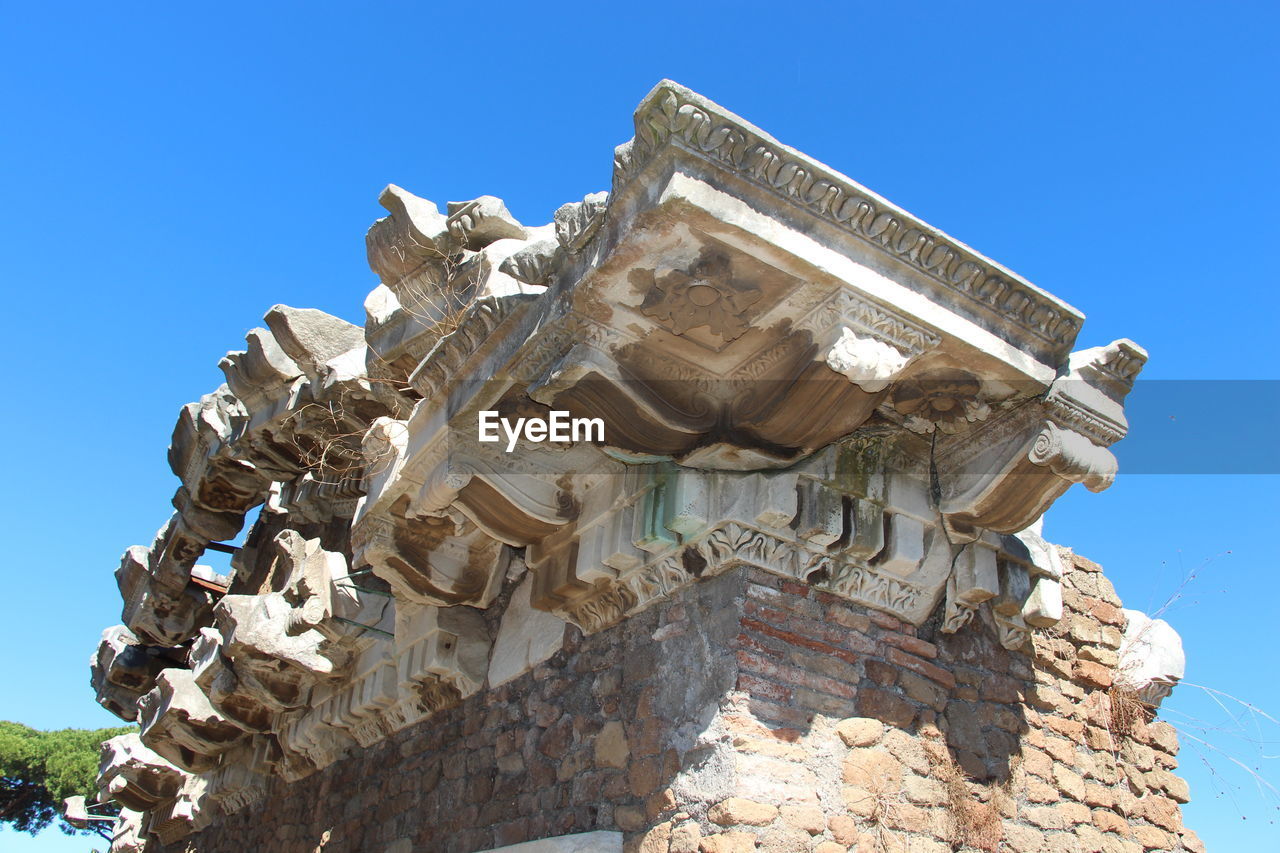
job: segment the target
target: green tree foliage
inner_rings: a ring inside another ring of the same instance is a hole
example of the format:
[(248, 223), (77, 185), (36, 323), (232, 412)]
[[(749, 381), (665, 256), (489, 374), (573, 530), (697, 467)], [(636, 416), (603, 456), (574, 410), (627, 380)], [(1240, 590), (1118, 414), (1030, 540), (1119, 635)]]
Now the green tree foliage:
[[(133, 727), (109, 728), (94, 730), (66, 729), (51, 731), (40, 731), (15, 722), (0, 721), (0, 824), (34, 835), (58, 818), (60, 829), (69, 834), (95, 831), (74, 829), (60, 819), (63, 798), (83, 794), (89, 803), (97, 800), (96, 778), (101, 741), (132, 731)], [(102, 827), (103, 823), (96, 823), (94, 828)]]

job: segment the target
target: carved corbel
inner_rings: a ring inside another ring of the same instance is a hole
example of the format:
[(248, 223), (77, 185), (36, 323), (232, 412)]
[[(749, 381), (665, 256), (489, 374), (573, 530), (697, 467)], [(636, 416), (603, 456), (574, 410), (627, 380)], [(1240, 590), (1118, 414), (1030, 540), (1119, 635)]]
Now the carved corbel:
[(207, 593), (190, 585), (179, 590), (154, 582), (156, 556), (154, 550), (141, 546), (132, 546), (123, 555), (115, 576), (124, 604), (122, 620), (134, 635), (148, 644), (159, 646), (176, 646), (189, 639), (210, 619), (210, 601)]
[(1042, 538), (1038, 524), (1009, 537), (1004, 537), (1006, 552), (1022, 562), (1028, 569), (1030, 581), (1030, 591), (1021, 609), (1021, 615), (1025, 623), (1033, 627), (1049, 627), (1061, 620), (1063, 613), (1061, 582), (1063, 567), (1056, 548)]
[(217, 711), (196, 683), (193, 672), (180, 669), (166, 669), (158, 675), (155, 687), (139, 701), (139, 721), (142, 743), (175, 765), (192, 773), (204, 773), (217, 766), (220, 755), (245, 736), (245, 732)]
[(590, 601), (620, 600), (633, 595), (617, 586), (618, 578), (704, 532), (714, 516), (713, 485), (705, 472), (663, 463), (628, 467), (623, 475), (600, 480), (601, 489), (589, 501), (576, 526), (568, 526), (526, 548), (526, 561), (532, 574), (531, 603), (539, 609), (555, 612), (572, 621), (589, 618), (592, 632), (604, 626), (599, 615), (609, 610), (586, 604)]
[(242, 682), (228, 660), (222, 653), (222, 635), (214, 629), (204, 628), (193, 642), (189, 655), (189, 662), (197, 684), (207, 695), (211, 705), (231, 722), (248, 732), (267, 732), (273, 729), (279, 714), (289, 709), (273, 695), (258, 687), (257, 681)]
[(1024, 648), (1031, 639), (1031, 629), (1019, 613), (1006, 616), (996, 613), (995, 618), (998, 638), (1004, 648), (1011, 650), (1018, 650)]
[(465, 607), (438, 607), (401, 604), (396, 612), (395, 651), (399, 700), (387, 713), (388, 724), (394, 729), (403, 728), (439, 710), (453, 705), (479, 690), (486, 676), (490, 641), (482, 616), (478, 611)]
[(1105, 490), (1114, 479), (1118, 463), (1106, 447), (1123, 436), (1126, 429), (1122, 403), (1145, 359), (1145, 352), (1127, 340), (1109, 345), (1071, 355), (1066, 373), (1054, 381), (1042, 399), (1015, 406), (1008, 413), (965, 437), (965, 445), (945, 455), (964, 455), (963, 459), (944, 460), (939, 467), (944, 494), (943, 509), (955, 537), (962, 540), (974, 528), (985, 528), (1008, 534), (1030, 527), (1067, 488), (1078, 481), (1094, 492)]
[(183, 407), (174, 428), (168, 454), (170, 467), (181, 482), (189, 488), (198, 491), (195, 486), (205, 479), (208, 468), (222, 456), (227, 444), (237, 429), (248, 416), (242, 404), (227, 385), (223, 384), (215, 392), (205, 395), (197, 402), (190, 403)]
[(285, 710), (300, 707), (305, 701), (308, 688), (317, 676), (333, 673), (333, 663), (318, 651), (327, 640), (318, 631), (308, 630), (296, 636), (286, 633), (294, 615), (294, 609), (279, 593), (260, 596), (227, 596), (219, 604), (214, 616), (224, 637), (224, 654), (231, 658), (237, 680), (263, 704)]
[(187, 487), (193, 504), (206, 512), (241, 517), (264, 499), (269, 483), (262, 469), (245, 461), (229, 458), (218, 458), (206, 467), (201, 478)]
[(109, 739), (101, 744), (97, 784), (102, 797), (113, 799), (123, 807), (141, 812), (151, 810), (161, 803), (176, 796), (188, 774), (143, 744), (137, 733), (130, 733)]
[(153, 585), (163, 587), (176, 594), (186, 588), (197, 560), (204, 552), (210, 540), (189, 525), (181, 513), (175, 513), (158, 533), (148, 553), (148, 567)]
[[(245, 513), (237, 511), (213, 511), (196, 503), (188, 489), (184, 485), (176, 490), (171, 504), (192, 532), (210, 541), (225, 541), (235, 538), (244, 525)], [(268, 492), (265, 488), (262, 493), (264, 499)]]
[(242, 403), (247, 413), (247, 423), (243, 424), (234, 439), (238, 443), (245, 434), (254, 434), (264, 425), (274, 421), (289, 408), (299, 389), (306, 381), (303, 370), (283, 349), (268, 329), (254, 328), (246, 336), (247, 350), (229, 352), (219, 363), (229, 388)]
[(318, 708), (329, 725), (346, 731), (356, 742), (365, 747), (372, 745), (388, 733), (383, 721), (384, 714), (398, 701), (398, 672), (393, 658), (388, 655), (380, 658), (371, 669), (356, 676), (346, 685), (321, 702)]
[(91, 682), (100, 705), (122, 719), (131, 721), (137, 718), (137, 701), (154, 686), (155, 678), (161, 670), (178, 664), (167, 656), (166, 650), (142, 645), (124, 625), (117, 625), (104, 630), (99, 646), (91, 660)]
[[(424, 482), (404, 475), (409, 462), (405, 423), (380, 418), (365, 437), (364, 452), (370, 471), (369, 496), (362, 500), (352, 525), (351, 541), (354, 565), (371, 566), (376, 574), (389, 583), (397, 597), (412, 603), (450, 605), (462, 603), (487, 606), (500, 586), (508, 555), (499, 539), (461, 511), (464, 490), (471, 501), (477, 493), (492, 494), (492, 487), (476, 479), (473, 465), (451, 453), (436, 454), (434, 467), (427, 466)], [(504, 513), (503, 503), (482, 508), (483, 518), (496, 517), (507, 535), (545, 535), (554, 525), (530, 523), (517, 513)]]
[(972, 537), (974, 529), (983, 528), (1010, 534), (1029, 527), (1073, 484), (1079, 482), (1094, 492), (1105, 490), (1114, 478), (1117, 466), (1113, 454), (1081, 434), (1064, 429), (1051, 421), (1028, 418), (1015, 410), (1008, 421), (968, 437), (972, 457), (959, 466), (946, 466), (939, 475), (944, 493), (942, 508), (955, 540), (962, 541)]
[(265, 796), (268, 779), (279, 759), (279, 748), (270, 737), (253, 737), (242, 743), (225, 756), (219, 768), (206, 776), (206, 791), (209, 801), (216, 805), (219, 814), (232, 814), (249, 805), (259, 801)]
[(353, 536), (353, 553), (357, 564), (371, 566), (375, 574), (388, 582), (397, 599), (423, 604), (448, 606), (461, 603), (486, 608), (500, 589), (510, 551), (503, 544), (482, 531), (470, 520), (460, 515), (407, 517), (392, 513), (388, 517), (369, 520), (359, 528), (359, 536)]
[[(225, 383), (218, 390), (183, 408), (174, 429), (169, 452), (170, 467), (183, 484), (180, 497), (175, 498), (175, 506), (197, 534), (211, 540), (230, 538), (239, 530), (243, 514), (262, 500), (269, 481), (250, 465), (231, 456), (231, 441), (246, 426), (249, 416), (242, 402)], [(248, 353), (231, 354), (248, 357)]]
[(148, 829), (163, 845), (172, 844), (208, 826), (217, 812), (217, 806), (208, 796), (208, 783), (205, 777), (198, 775), (187, 775), (181, 788), (175, 798), (155, 808), (151, 813)]
[[(305, 763), (316, 769), (324, 768), (335, 761), (348, 749), (356, 745), (355, 739), (345, 730), (331, 724), (318, 709), (291, 719), (277, 736), (286, 755), (294, 755), (305, 759)], [(304, 763), (295, 760), (295, 764)]]
[(247, 336), (250, 346), (246, 352), (230, 353), (221, 363), (229, 384), (239, 395), (248, 413), (248, 421), (237, 430), (230, 445), (235, 464), (259, 476), (256, 493), (250, 483), (226, 496), (227, 502), (240, 498), (240, 506), (207, 507), (243, 510), (263, 498), (265, 479), (288, 482), (312, 469), (326, 476), (338, 476), (354, 468), (359, 458), (359, 438), (373, 418), (404, 409), (405, 403), (390, 391), (374, 391), (363, 375), (363, 343), (358, 328), (325, 314), (277, 306), (267, 313), (267, 320), (283, 341), (265, 329), (255, 329)]
[(295, 531), (285, 530), (275, 537), (276, 558), (266, 577), (272, 591), (256, 595), (226, 595), (213, 610), (221, 638), (218, 658), (224, 657), (232, 663), (228, 671), (209, 671), (210, 689), (223, 702), (236, 704), (236, 716), (255, 730), (265, 730), (260, 708), (281, 712), (304, 704), (312, 684), (341, 677), (351, 655), (345, 644), (350, 631), (339, 620), (360, 611), (360, 596), (353, 586), (345, 582), (348, 570), (343, 555), (322, 549), (319, 539), (305, 539)]
[(529, 545), (553, 533), (577, 517), (578, 508), (564, 470), (576, 462), (571, 456), (557, 457), (550, 463), (540, 455), (527, 457), (522, 465), (513, 465), (509, 457), (496, 461), (479, 454), (457, 453), (444, 459), (430, 475), (412, 505), (412, 511), (433, 514), (445, 513), (453, 506), (491, 537), (514, 547)]
[(112, 831), (110, 849), (110, 853), (145, 853), (148, 843), (143, 829), (145, 814), (136, 810), (125, 808), (120, 812)]
[(952, 559), (953, 567), (946, 586), (946, 600), (942, 631), (946, 633), (954, 633), (970, 622), (978, 607), (1000, 593), (1000, 578), (996, 548), (998, 541), (994, 534), (986, 533), (979, 538), (964, 545)]
[[(1058, 567), (1046, 557), (1051, 549), (1035, 531), (1027, 530), (1015, 536), (985, 532), (974, 541), (961, 545), (954, 559), (954, 568), (948, 582), (943, 631), (951, 634), (969, 622), (980, 606), (989, 606), (1000, 642), (1006, 648), (1014, 650), (1024, 647), (1030, 638), (1032, 628), (1051, 624), (1061, 617), (1061, 595), (1057, 575), (1053, 573)], [(1048, 621), (1056, 608), (1056, 618)]]

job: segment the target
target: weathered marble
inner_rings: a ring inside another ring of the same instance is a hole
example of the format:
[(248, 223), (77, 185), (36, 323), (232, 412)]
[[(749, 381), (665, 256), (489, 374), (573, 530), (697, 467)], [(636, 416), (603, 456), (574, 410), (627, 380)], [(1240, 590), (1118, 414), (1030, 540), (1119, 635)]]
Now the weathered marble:
[[(909, 631), (928, 626), (947, 636), (990, 631), (1002, 653), (1034, 654), (1034, 634), (1065, 619), (1063, 558), (1038, 532), (1041, 516), (1073, 483), (1105, 490), (1118, 470), (1109, 447), (1125, 435), (1124, 401), (1147, 357), (1131, 340), (1072, 352), (1084, 315), (1031, 283), (695, 93), (665, 80), (636, 109), (634, 138), (614, 151), (611, 188), (562, 205), (544, 225), (524, 225), (493, 195), (438, 205), (392, 184), (377, 199), (387, 213), (366, 233), (367, 262), (379, 281), (366, 298), (363, 328), (316, 310), (276, 305), (220, 363), (226, 382), (180, 411), (169, 452), (176, 510), (149, 546), (128, 549), (117, 572), (125, 624), (107, 631), (93, 664), (93, 685), (103, 706), (142, 725), (139, 743), (113, 747), (102, 784), (131, 810), (115, 850), (139, 850), (149, 836), (167, 845), (260, 800), (276, 779), (294, 783), (549, 665), (569, 638), (608, 632), (695, 585), (730, 572), (760, 572), (809, 601), (839, 602)], [(1122, 653), (1145, 696), (1181, 676), (1180, 663), (1132, 634)], [(614, 723), (599, 752), (608, 767), (624, 766), (627, 737)], [(196, 564), (210, 547), (234, 552), (229, 577)], [(939, 675), (900, 650), (894, 665)]]
[(1158, 707), (1185, 675), (1186, 660), (1180, 636), (1165, 620), (1151, 617), (1138, 610), (1124, 609), (1127, 621), (1122, 644), (1119, 650), (1120, 663), (1118, 668), (1119, 680), (1137, 692), (1142, 701), (1153, 707)]

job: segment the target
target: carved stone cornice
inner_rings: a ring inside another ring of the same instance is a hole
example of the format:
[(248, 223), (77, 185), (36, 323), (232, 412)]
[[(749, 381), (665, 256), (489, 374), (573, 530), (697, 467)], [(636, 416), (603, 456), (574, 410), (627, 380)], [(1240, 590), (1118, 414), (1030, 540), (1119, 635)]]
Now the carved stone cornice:
[(137, 701), (154, 686), (156, 676), (164, 669), (178, 664), (168, 654), (166, 648), (145, 646), (122, 624), (105, 630), (97, 650), (91, 660), (91, 679), (99, 704), (122, 719), (131, 721), (137, 718)]
[(1055, 361), (1066, 354), (1082, 326), (1083, 315), (1064, 303), (842, 175), (788, 147), (737, 116), (671, 81), (662, 81), (642, 102), (635, 112), (636, 136), (615, 151), (614, 195), (636, 178), (661, 151), (671, 148), (693, 155), (765, 190), (778, 199), (814, 215), (928, 277), (974, 315), (990, 315), (1019, 329), (1046, 361)]
[(101, 744), (97, 784), (103, 795), (113, 798), (124, 807), (138, 811), (145, 811), (177, 795), (187, 773), (144, 745), (135, 732), (111, 738)]
[[(129, 548), (117, 573), (125, 622), (105, 635), (92, 667), (100, 702), (125, 717), (136, 716), (155, 761), (114, 760), (107, 782), (154, 837), (167, 844), (264, 796), (269, 779), (296, 780), (491, 687), (509, 683), (562, 645), (565, 620), (588, 632), (603, 631), (685, 586), (737, 566), (751, 566), (920, 626), (937, 617), (944, 633), (976, 623), (1019, 650), (1031, 632), (1063, 618), (1062, 568), (1053, 548), (1028, 528), (1071, 483), (1102, 490), (1116, 474), (1109, 446), (1125, 434), (1124, 401), (1147, 356), (1130, 340), (1067, 355), (1082, 318), (1075, 310), (889, 203), (685, 89), (662, 82), (636, 112), (636, 139), (618, 149), (613, 189), (560, 207), (549, 224), (526, 228), (493, 196), (449, 203), (447, 212), (393, 185), (379, 199), (390, 213), (367, 233), (369, 263), (382, 282), (367, 296), (364, 328), (320, 312), (275, 306), (222, 365), (227, 383), (181, 411), (168, 458), (180, 481), (172, 517), (148, 547)], [(605, 433), (567, 439), (547, 434), (561, 416), (601, 420)], [(234, 552), (228, 576), (195, 564), (208, 548)], [(262, 507), (241, 545), (230, 545), (256, 506)], [(546, 433), (519, 432), (514, 422), (546, 424)], [(513, 428), (493, 441), (493, 416)], [(499, 593), (527, 569), (511, 597)]]
[(139, 723), (142, 742), (169, 761), (181, 768), (193, 773), (203, 773), (216, 768), (220, 754), (232, 747), (245, 736), (244, 730), (233, 724), (212, 707), (207, 697), (195, 682), (193, 674), (188, 670), (168, 669), (158, 674), (156, 686), (139, 701)]
[(390, 214), (372, 225), (366, 235), (366, 248), (370, 267), (386, 285), (393, 287), (426, 264), (439, 263), (457, 249), (450, 235), (446, 218), (433, 203), (418, 197), (393, 184), (384, 189), (377, 200)]
[(458, 322), (456, 329), (440, 338), (423, 358), (421, 363), (407, 381), (425, 399), (435, 398), (452, 383), (470, 375), (466, 368), (467, 362), (478, 356), (482, 358), (487, 344), (490, 348), (504, 338), (502, 326), (529, 309), (535, 297), (521, 295), (485, 298), (472, 303)]

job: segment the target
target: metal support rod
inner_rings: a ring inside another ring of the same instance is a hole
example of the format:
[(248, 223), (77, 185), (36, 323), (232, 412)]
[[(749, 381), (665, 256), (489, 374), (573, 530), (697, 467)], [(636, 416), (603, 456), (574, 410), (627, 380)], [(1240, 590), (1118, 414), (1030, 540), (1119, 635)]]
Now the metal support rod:
[(207, 549), (220, 552), (234, 555), (241, 549), (237, 546), (231, 545), (220, 542), (209, 542), (206, 546)]
[(394, 640), (394, 633), (385, 631), (381, 629), (338, 616), (331, 617), (343, 623), (362, 628), (366, 630), (381, 634)]
[(388, 598), (393, 598), (394, 594), (383, 590), (378, 590), (353, 584), (342, 583), (341, 581), (335, 581), (335, 586), (343, 586), (363, 592)]

